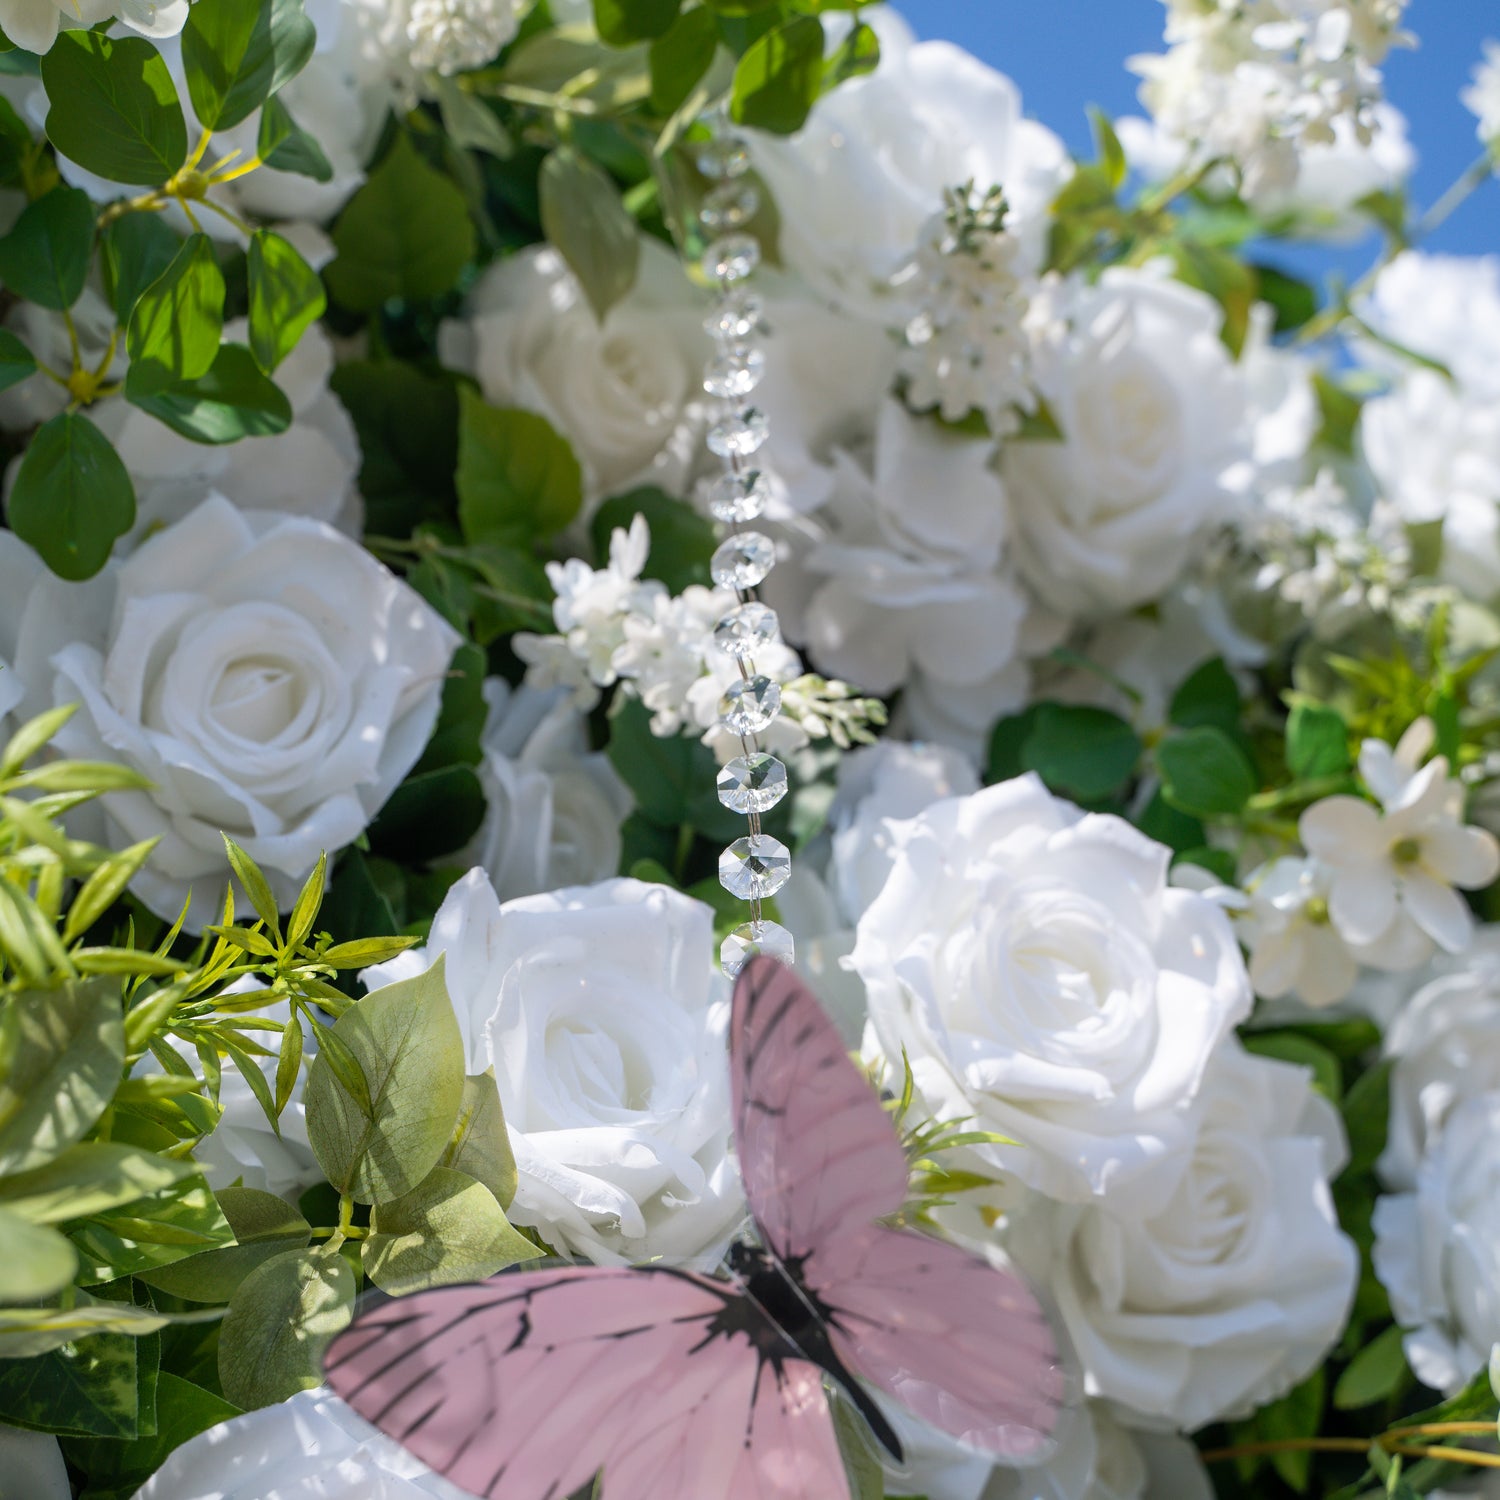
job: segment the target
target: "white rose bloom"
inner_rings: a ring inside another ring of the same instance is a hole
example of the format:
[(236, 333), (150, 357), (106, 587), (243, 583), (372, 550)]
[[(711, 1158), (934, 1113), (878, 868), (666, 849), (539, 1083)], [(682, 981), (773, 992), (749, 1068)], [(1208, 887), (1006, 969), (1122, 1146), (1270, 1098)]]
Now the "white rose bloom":
[(1327, 1182), (1343, 1165), (1345, 1146), (1339, 1116), (1312, 1088), (1307, 1070), (1251, 1055), (1229, 1038), (1217, 1054), (1201, 1095), (1195, 1134), (1171, 1198), (1150, 1207), (1124, 1194), (1116, 1206), (1039, 1205), (1035, 1210), (1052, 1227), (1046, 1259), (1032, 1273), (1050, 1277), (1050, 1290), (1082, 1363), (1087, 1391), (1142, 1417), (1192, 1431), (1212, 1421), (1240, 1417), (1283, 1394), (1320, 1364), (1343, 1329), (1358, 1274), (1358, 1252), (1339, 1228)]
[(1460, 1388), (1485, 1365), (1493, 1345), (1500, 1340), (1500, 1091), (1474, 1095), (1453, 1110), (1420, 1163), (1414, 1190), (1378, 1199), (1374, 1214), (1374, 1268), (1389, 1295), (1396, 1320), (1407, 1331), (1403, 1346), (1413, 1372), (1426, 1384), (1448, 1394)]
[(468, 854), (485, 871), (501, 901), (566, 886), (591, 884), (618, 872), (621, 850), (620, 826), (634, 803), (604, 753), (588, 751), (585, 718), (565, 696), (528, 687), (514, 689), (500, 678), (485, 683), (489, 713), (481, 741), (484, 757), (478, 770), (487, 800), (486, 818)]
[(86, 0), (0, 0), (0, 28), (15, 45), (30, 52), (42, 54), (50, 50), (65, 22), (69, 29), (79, 26), (91, 27), (116, 16), (131, 30), (156, 39), (172, 37), (181, 31), (188, 14), (188, 0)]
[(72, 1493), (65, 1464), (57, 1438), (49, 1434), (38, 1433), (0, 1425), (0, 1475), (4, 1476), (7, 1488), (0, 1494), (8, 1495), (13, 1484), (16, 1500), (70, 1500)]
[(136, 1494), (134, 1500), (321, 1500), (470, 1500), (469, 1495), (429, 1469), (393, 1439), (379, 1432), (323, 1387), (302, 1391), (282, 1403), (251, 1411), (204, 1431), (173, 1451), (159, 1470)]
[(571, 442), (584, 470), (588, 497), (597, 501), (648, 483), (679, 494), (698, 453), (705, 408), (699, 373), (710, 344), (701, 326), (706, 302), (689, 282), (676, 255), (648, 237), (642, 237), (639, 275), (635, 287), (599, 321), (560, 253), (549, 247), (532, 247), (496, 262), (474, 286), (465, 319), (444, 322), (438, 337), (444, 363), (475, 376), (487, 401), (499, 406), (520, 406), (544, 416)]
[(1171, 1161), (1186, 1152), (1196, 1127), (1192, 1111), (1209, 1058), (1228, 1030), (1249, 1012), (1251, 996), (1240, 953), (1223, 911), (1199, 894), (1167, 886), (1169, 852), (1115, 817), (1088, 815), (1049, 794), (1036, 776), (1025, 776), (966, 797), (938, 802), (894, 830), (891, 875), (859, 920), (851, 965), (866, 984), (871, 1021), (870, 1048), (896, 1070), (909, 1058), (918, 1094), (934, 1119), (967, 1118), (1020, 1144), (975, 1148), (988, 1164), (1052, 1197), (1076, 1202), (1121, 1193), (1138, 1207), (1162, 1200), (1172, 1189)]
[(228, 871), (219, 830), (234, 836), (260, 864), (280, 900), (289, 905), (322, 851), (333, 853), (357, 837), (419, 757), (436, 721), (444, 676), (459, 637), (420, 597), (347, 537), (318, 522), (266, 513), (244, 513), (215, 497), (85, 584), (45, 578), (33, 589), (21, 620), (19, 658), (28, 711), (78, 700), (83, 706), (55, 738), (58, 751), (73, 758), (118, 761), (148, 777), (151, 790), (113, 793), (89, 814), (89, 835), (115, 849), (154, 836), (162, 840), (131, 888), (155, 911), (173, 920), (192, 891), (194, 928), (214, 918)]
[(1394, 1059), (1390, 1088), (1390, 1116), (1386, 1148), (1380, 1160), (1380, 1173), (1389, 1186), (1402, 1191), (1416, 1188), (1421, 1161), (1439, 1139), (1452, 1113), (1470, 1099), (1489, 1092), (1500, 1092), (1500, 928), (1483, 928), (1462, 960), (1442, 959), (1437, 973), (1421, 986), (1395, 1015), (1385, 1037), (1385, 1054)]
[(1473, 83), (1461, 93), (1462, 102), (1477, 118), (1477, 135), (1483, 144), (1489, 145), (1500, 138), (1500, 42), (1488, 39), (1483, 45), (1483, 60), (1473, 68)]
[(1127, 609), (1157, 598), (1177, 579), (1207, 536), (1233, 514), (1248, 468), (1247, 400), (1244, 380), (1218, 337), (1223, 313), (1209, 296), (1149, 270), (1109, 269), (1094, 286), (1078, 281), (1056, 282), (1037, 307), (1036, 382), (1063, 434), (1063, 441), (1013, 440), (1002, 451), (1001, 470), (1009, 491), (1021, 571), (1045, 601), (1063, 614), (1087, 615)]
[(730, 988), (715, 964), (712, 909), (669, 888), (622, 879), (499, 903), (483, 871), (472, 870), (453, 887), (434, 920), (428, 944), (364, 974), (372, 988), (420, 972), (445, 952), (447, 982), (464, 1039), (469, 1073), (494, 1067), (520, 1177), (511, 1219), (535, 1228), (561, 1252), (609, 1265), (650, 1259), (711, 1263), (744, 1217), (743, 1198), (730, 1150), (729, 1076), (725, 1056)]
[(1071, 170), (1064, 147), (1049, 130), (1021, 116), (1020, 95), (1012, 82), (953, 44), (933, 41), (890, 53), (873, 74), (847, 82), (818, 101), (801, 131), (787, 138), (747, 131), (754, 165), (775, 196), (781, 219), (780, 253), (784, 264), (834, 303), (892, 324), (904, 324), (907, 315), (889, 283), (914, 255), (923, 225), (943, 207), (943, 190), (972, 181), (980, 191), (1003, 186), (1013, 217), (1007, 222), (1023, 239), (1029, 269), (1036, 270), (1044, 259), (1050, 204)]

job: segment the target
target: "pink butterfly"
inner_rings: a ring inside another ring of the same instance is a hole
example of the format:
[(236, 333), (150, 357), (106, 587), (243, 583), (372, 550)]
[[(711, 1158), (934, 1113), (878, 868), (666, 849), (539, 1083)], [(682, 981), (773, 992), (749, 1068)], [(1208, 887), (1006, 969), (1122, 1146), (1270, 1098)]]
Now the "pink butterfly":
[(747, 966), (735, 987), (730, 1042), (735, 1133), (747, 1198), (765, 1247), (734, 1246), (729, 1283), (670, 1268), (567, 1267), (502, 1274), (485, 1283), (419, 1293), (364, 1312), (332, 1343), (324, 1366), (328, 1385), (353, 1408), (457, 1485), (489, 1500), (565, 1500), (600, 1475), (603, 1500), (829, 1500), (846, 1492), (846, 1478), (823, 1382), (836, 1381), (898, 1463), (902, 1446), (861, 1378), (972, 1448), (1015, 1461), (1040, 1452), (1057, 1416), (1063, 1382), (1051, 1333), (1034, 1298), (1018, 1278), (933, 1237), (876, 1223), (901, 1208), (908, 1189), (908, 1165), (891, 1123), (812, 994), (778, 963), (762, 958)]

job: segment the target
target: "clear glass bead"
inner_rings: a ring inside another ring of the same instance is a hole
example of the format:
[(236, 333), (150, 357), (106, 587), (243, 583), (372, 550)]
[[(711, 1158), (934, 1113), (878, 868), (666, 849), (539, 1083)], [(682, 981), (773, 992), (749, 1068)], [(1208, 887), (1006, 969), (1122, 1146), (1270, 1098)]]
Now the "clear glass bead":
[(724, 850), (719, 859), (719, 879), (724, 888), (737, 897), (748, 900), (772, 896), (786, 883), (791, 871), (790, 855), (785, 845), (768, 835), (758, 834), (739, 839)]
[(763, 413), (753, 408), (725, 416), (708, 431), (706, 442), (711, 451), (723, 458), (748, 458), (760, 449), (769, 436), (769, 424)]
[(714, 241), (704, 253), (702, 264), (705, 274), (715, 281), (734, 282), (750, 276), (760, 264), (761, 252), (758, 240), (747, 234), (729, 234)]
[(770, 497), (769, 485), (763, 471), (756, 470), (741, 474), (725, 474), (711, 481), (705, 488), (703, 493), (710, 513), (715, 519), (728, 524), (738, 524), (754, 520), (763, 515)]
[(709, 191), (699, 207), (699, 220), (707, 234), (717, 234), (740, 229), (752, 219), (760, 206), (760, 196), (750, 183), (730, 180)]
[(775, 545), (769, 538), (758, 532), (746, 531), (730, 537), (720, 544), (711, 558), (710, 571), (715, 582), (726, 588), (747, 589), (755, 587), (771, 572), (776, 560)]
[(785, 765), (775, 757), (762, 751), (730, 760), (720, 771), (717, 778), (717, 789), (720, 802), (734, 811), (745, 814), (765, 812), (776, 805), (788, 791), (788, 779)]
[(794, 962), (794, 941), (791, 934), (779, 924), (763, 920), (759, 922), (744, 924), (730, 933), (723, 941), (720, 951), (721, 969), (726, 976), (732, 979), (754, 958), (764, 956), (788, 965)]
[(741, 344), (759, 329), (764, 312), (764, 303), (760, 297), (747, 289), (739, 288), (724, 295), (704, 321), (705, 331), (718, 340), (730, 344)]
[(732, 658), (745, 659), (775, 640), (778, 633), (778, 621), (774, 610), (763, 604), (753, 601), (733, 607), (716, 625), (712, 634), (716, 645)]
[(706, 367), (703, 379), (704, 389), (711, 394), (728, 400), (746, 397), (759, 385), (765, 374), (766, 356), (763, 350), (752, 346), (728, 350), (719, 354)]
[(761, 675), (733, 682), (720, 700), (719, 709), (720, 721), (730, 732), (742, 738), (767, 729), (781, 711), (782, 691), (778, 682)]
[(750, 169), (751, 159), (742, 140), (732, 136), (719, 136), (700, 144), (697, 149), (695, 159), (698, 170), (704, 177), (730, 179), (742, 176)]

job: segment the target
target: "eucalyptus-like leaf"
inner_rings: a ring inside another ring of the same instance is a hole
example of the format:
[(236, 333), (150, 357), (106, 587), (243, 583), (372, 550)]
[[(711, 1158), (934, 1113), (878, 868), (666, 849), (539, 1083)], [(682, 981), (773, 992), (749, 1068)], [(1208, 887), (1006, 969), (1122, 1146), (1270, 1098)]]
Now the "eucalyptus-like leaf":
[(633, 288), (639, 270), (640, 238), (638, 227), (624, 207), (615, 183), (597, 166), (572, 147), (558, 147), (543, 162), (539, 178), (539, 196), (542, 227), (548, 239), (568, 263), (598, 319), (602, 320), (610, 309)]
[(307, 1247), (312, 1227), (296, 1209), (277, 1196), (258, 1189), (235, 1187), (223, 1189), (216, 1195), (223, 1213), (234, 1233), (235, 1243), (219, 1249), (208, 1250), (138, 1274), (147, 1284), (189, 1301), (208, 1303), (226, 1303), (249, 1274), (268, 1259)]
[(493, 1068), (484, 1073), (466, 1077), (461, 1105), (453, 1136), (442, 1154), (440, 1165), (468, 1174), (488, 1188), (502, 1208), (508, 1210), (514, 1199), (518, 1184), (517, 1168), (506, 1125)]

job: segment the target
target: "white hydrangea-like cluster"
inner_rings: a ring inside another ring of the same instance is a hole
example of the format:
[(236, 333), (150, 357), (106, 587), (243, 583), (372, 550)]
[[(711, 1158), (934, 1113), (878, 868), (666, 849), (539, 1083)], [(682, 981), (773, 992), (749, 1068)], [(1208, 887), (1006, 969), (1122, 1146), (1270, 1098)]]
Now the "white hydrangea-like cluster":
[(490, 63), (518, 31), (522, 7), (514, 0), (351, 0), (366, 60), (385, 74), (408, 101), (432, 93), (428, 76), (446, 77)]

